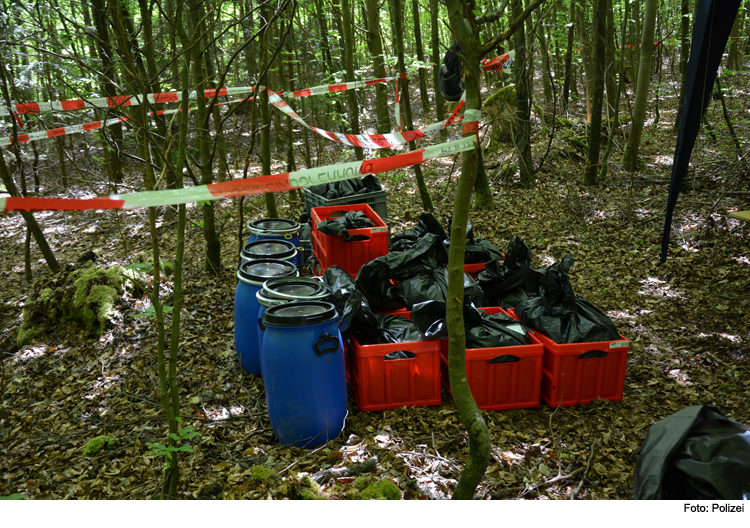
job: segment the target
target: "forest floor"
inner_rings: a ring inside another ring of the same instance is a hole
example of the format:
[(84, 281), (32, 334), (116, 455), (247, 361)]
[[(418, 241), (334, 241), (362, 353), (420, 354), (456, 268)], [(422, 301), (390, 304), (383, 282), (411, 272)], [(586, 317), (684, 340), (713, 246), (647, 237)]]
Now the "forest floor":
[[(636, 454), (651, 425), (687, 406), (713, 403), (732, 419), (750, 425), (750, 298), (750, 225), (726, 217), (729, 211), (748, 206), (748, 174), (737, 168), (736, 152), (702, 133), (692, 158), (692, 168), (676, 211), (668, 263), (657, 267), (675, 136), (669, 114), (663, 111), (660, 124), (648, 124), (641, 151), (642, 169), (632, 175), (623, 171), (615, 148), (609, 176), (597, 189), (582, 188), (583, 154), (558, 135), (533, 190), (523, 190), (512, 177), (496, 181), (494, 168), (508, 162), (512, 148), (508, 144), (485, 155), (495, 195), (495, 211), (472, 211), (474, 232), (504, 250), (513, 234), (522, 238), (534, 252), (539, 266), (548, 266), (571, 251), (577, 261), (570, 274), (574, 290), (608, 314), (630, 343), (623, 402), (596, 401), (584, 406), (484, 412), (493, 445), (490, 465), (477, 493), (479, 498), (566, 499), (579, 487), (578, 499), (632, 499)], [(126, 499), (151, 497), (159, 491), (164, 463), (146, 444), (165, 441), (168, 429), (158, 394), (155, 323), (146, 317), (130, 317), (148, 307), (147, 298), (129, 298), (112, 328), (97, 339), (63, 327), (20, 349), (15, 344), (24, 305), (33, 285), (24, 281), (23, 251), (24, 227), (20, 214), (0, 214), (0, 273), (4, 290), (0, 312), (0, 348), (2, 352), (0, 496), (20, 493), (30, 498)], [(217, 203), (224, 266), (217, 279), (204, 273), (200, 207), (189, 204), (182, 331), (178, 373), (183, 420), (199, 433), (181, 460), (181, 497), (192, 497), (204, 484), (221, 483), (224, 498), (299, 498), (306, 494), (305, 474), (380, 457), (371, 473), (396, 483), (404, 499), (449, 498), (469, 454), (467, 437), (450, 395), (443, 390), (441, 406), (361, 413), (350, 392), (348, 420), (340, 437), (312, 452), (278, 444), (266, 415), (263, 381), (242, 371), (233, 346), (233, 302), (239, 230), (237, 205), (232, 199)], [(130, 265), (135, 255), (150, 248), (146, 210), (36, 213), (60, 262), (73, 265), (90, 249), (99, 253), (98, 266)], [(411, 169), (380, 177), (387, 190), (392, 233), (413, 226), (422, 209), (415, 188)], [(450, 216), (459, 164), (444, 158), (424, 166), (439, 220)], [(318, 492), (328, 498), (352, 498), (354, 476), (326, 482)], [(90, 439), (107, 433), (119, 439), (116, 448), (87, 458), (80, 450)], [(174, 256), (174, 217), (161, 217), (159, 233), (165, 261)], [(33, 278), (38, 281), (50, 274), (32, 243)], [(263, 217), (263, 199), (246, 199), (246, 220)], [(297, 219), (302, 208), (280, 196), (280, 216)], [(46, 195), (90, 193), (84, 185), (64, 190), (48, 180)], [(545, 156), (547, 139), (535, 138), (534, 162)], [(260, 472), (256, 465), (274, 470), (281, 478)], [(586, 137), (580, 123), (573, 132)], [(165, 282), (165, 296), (173, 284)]]

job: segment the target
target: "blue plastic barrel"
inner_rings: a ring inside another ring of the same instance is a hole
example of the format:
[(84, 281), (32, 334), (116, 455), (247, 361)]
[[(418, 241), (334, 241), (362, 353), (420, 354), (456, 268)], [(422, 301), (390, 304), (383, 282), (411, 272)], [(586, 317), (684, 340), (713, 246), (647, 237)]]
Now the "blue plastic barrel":
[[(248, 242), (252, 242), (256, 240), (287, 240), (293, 243), (296, 249), (300, 247), (299, 232), (301, 227), (299, 223), (289, 219), (273, 218), (255, 220), (247, 224), (247, 227), (250, 234)], [(302, 256), (300, 250), (295, 257), (295, 261), (298, 267), (302, 265)]]
[(259, 306), (256, 295), (265, 281), (271, 278), (295, 276), (298, 274), (297, 267), (294, 262), (270, 259), (251, 260), (242, 264), (237, 272), (238, 282), (235, 295), (235, 345), (237, 354), (243, 369), (252, 374), (261, 374), (258, 341), (258, 312)]
[(338, 329), (338, 315), (333, 304), (321, 301), (297, 301), (267, 308), (260, 324), (264, 335), (261, 357), (268, 413), (274, 432), (282, 444), (311, 449), (337, 437), (344, 428), (347, 411), (346, 377), (342, 339)]
[[(262, 318), (267, 308), (296, 301), (308, 301), (329, 300), (331, 295), (331, 287), (317, 278), (301, 277), (282, 277), (266, 281), (256, 295), (259, 305), (258, 319)], [(259, 349), (262, 351), (263, 332), (258, 332)]]

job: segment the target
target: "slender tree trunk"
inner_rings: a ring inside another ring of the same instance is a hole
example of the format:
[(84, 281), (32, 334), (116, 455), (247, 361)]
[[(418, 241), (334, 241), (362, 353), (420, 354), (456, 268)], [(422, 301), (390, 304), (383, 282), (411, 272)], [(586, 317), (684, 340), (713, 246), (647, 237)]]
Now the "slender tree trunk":
[(594, 78), (592, 50), (593, 45), (589, 36), (589, 24), (585, 15), (586, 11), (586, 2), (577, 3), (576, 18), (579, 36), (581, 43), (581, 54), (583, 63), (586, 93), (586, 102), (587, 122), (590, 123), (592, 118), (593, 108)]
[[(445, 118), (444, 107), (444, 100), (440, 91), (438, 79), (439, 67), (442, 61), (439, 45), (439, 23), (438, 19), (439, 5), (439, 0), (430, 0), (431, 39), (432, 60), (431, 61), (435, 65), (432, 71), (434, 96), (434, 100), (436, 111), (437, 120), (442, 122)], [(447, 136), (447, 131), (444, 129), (439, 133), (444, 140)], [(367, 0), (371, 2), (376, 0)]]
[(601, 142), (601, 130), (604, 82), (604, 72), (606, 56), (605, 50), (606, 42), (606, 14), (607, 0), (594, 0), (592, 13), (593, 17), (593, 43), (594, 47), (593, 70), (592, 114), (589, 139), (589, 148), (584, 177), (584, 184), (588, 186), (596, 185), (599, 168), (599, 154)]
[(567, 39), (567, 49), (565, 55), (564, 83), (563, 85), (562, 102), (563, 112), (567, 112), (569, 107), (569, 100), (570, 86), (572, 78), (572, 58), (575, 28), (573, 21), (575, 18), (576, 0), (570, 0), (570, 6), (569, 25)]
[(632, 172), (636, 170), (638, 153), (648, 105), (648, 95), (650, 84), (651, 65), (654, 47), (654, 35), (656, 11), (658, 0), (645, 0), (644, 11), (644, 19), (641, 43), (641, 55), (639, 63), (638, 81), (636, 91), (631, 132), (623, 154), (622, 163), (626, 169)]
[[(417, 60), (423, 63), (424, 61), (424, 53), (422, 39), (420, 19), (420, 11), (419, 0), (412, 0), (412, 8), (414, 31), (414, 36), (416, 47)], [(427, 72), (424, 68), (420, 68), (418, 72), (420, 89), (420, 95), (422, 104), (422, 108), (425, 113), (429, 110), (429, 100), (427, 90)]]
[[(531, 128), (531, 116), (529, 100), (530, 85), (527, 67), (528, 59), (527, 55), (525, 29), (523, 23), (513, 35), (514, 46), (516, 53), (512, 66), (512, 71), (516, 81), (516, 118), (518, 122), (518, 130), (515, 142), (519, 160), (519, 167), (522, 185), (527, 189), (534, 184), (534, 174), (531, 150), (530, 136)], [(514, 20), (519, 18), (524, 9), (521, 0), (512, 0), (512, 16)]]
[[(397, 51), (398, 61), (398, 72), (406, 72), (404, 57), (403, 36), (403, 20), (401, 16), (395, 16), (395, 43)], [(414, 166), (418, 189), (424, 210), (429, 211), (433, 211), (433, 204), (423, 177), (420, 164)], [(404, 95), (402, 104), (405, 115), (405, 121), (404, 125), (406, 130), (414, 130), (411, 111), (410, 100), (408, 92), (409, 80), (408, 79), (401, 79), (400, 84)], [(393, 11), (398, 14), (403, 13), (401, 0), (392, 0)], [(409, 141), (409, 148), (413, 151), (417, 149), (415, 141)]]
[[(382, 48), (380, 26), (380, 18), (378, 8), (379, 0), (367, 0), (367, 4), (368, 34), (367, 38), (368, 46), (372, 59), (374, 73), (376, 78), (382, 78), (386, 77), (385, 64), (385, 59)], [(383, 84), (379, 84), (375, 86), (375, 100), (377, 115), (377, 130), (379, 134), (389, 133), (391, 129), (390, 118), (388, 107), (388, 98), (387, 85)]]
[[(349, 0), (341, 0), (342, 4), (342, 11), (344, 38), (344, 64), (346, 72), (346, 82), (355, 82), (353, 59), (354, 40), (352, 32), (352, 27), (351, 12)], [(359, 120), (359, 107), (357, 101), (357, 94), (356, 90), (348, 90), (347, 92), (350, 120), (350, 129), (352, 134), (359, 134), (361, 130)], [(362, 147), (354, 147), (357, 160), (364, 160), (364, 155)]]
[(681, 118), (682, 102), (685, 87), (685, 83), (687, 72), (687, 66), (690, 50), (690, 0), (681, 0), (680, 46), (680, 72), (681, 76), (680, 91), (680, 97), (678, 101), (676, 118), (673, 127), (676, 132), (679, 128), (679, 124)]
[(607, 99), (607, 110), (605, 114), (612, 118), (612, 114), (616, 111), (615, 105), (616, 93), (618, 83), (616, 75), (617, 63), (615, 57), (615, 44), (614, 13), (612, 0), (607, 0), (606, 13), (606, 21), (605, 76), (605, 80)]
[[(463, 310), (464, 300), (463, 271), (469, 203), (478, 166), (477, 149), (463, 153), (462, 173), (457, 186), (452, 219), (451, 244), (449, 248), (447, 311), (446, 317), (449, 334), (449, 376), (452, 394), (463, 423), (469, 435), (469, 457), (453, 495), (453, 499), (462, 500), (471, 499), (487, 468), (490, 454), (490, 440), (487, 426), (471, 392), (466, 376), (465, 353), (466, 349)], [(466, 111), (481, 109), (479, 55), (480, 45), (478, 27), (470, 25), (468, 18), (474, 16), (469, 8), (465, 13), (459, 0), (447, 0), (451, 29), (462, 48), (465, 58)]]
[[(270, 123), (269, 102), (268, 95), (266, 90), (261, 90), (259, 99), (260, 113), (260, 124), (261, 128), (260, 135), (261, 149), (260, 147), (261, 171), (263, 175), (271, 175), (270, 128)], [(268, 40), (269, 29), (267, 26), (262, 32), (260, 37), (261, 63), (264, 69), (271, 57)], [(274, 193), (265, 193), (265, 198), (268, 218), (278, 218), (278, 213)], [(263, 11), (266, 21), (271, 17), (267, 7), (263, 7)], [(262, 84), (266, 84), (267, 75), (259, 81)]]

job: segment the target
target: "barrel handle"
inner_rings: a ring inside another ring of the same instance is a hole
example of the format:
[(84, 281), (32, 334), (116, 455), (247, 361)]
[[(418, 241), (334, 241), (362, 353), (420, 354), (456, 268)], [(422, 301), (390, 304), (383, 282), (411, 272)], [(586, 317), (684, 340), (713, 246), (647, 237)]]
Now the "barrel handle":
[(263, 323), (263, 317), (259, 317), (261, 318), (258, 318), (258, 322), (259, 328), (261, 331), (265, 331), (266, 330), (266, 326)]
[[(339, 340), (338, 336), (333, 336), (327, 332), (321, 335), (321, 338), (314, 343), (313, 346), (315, 352), (319, 357), (329, 352), (334, 352), (338, 350)], [(321, 350), (320, 345), (324, 344), (329, 342), (333, 344), (332, 345), (322, 349)]]

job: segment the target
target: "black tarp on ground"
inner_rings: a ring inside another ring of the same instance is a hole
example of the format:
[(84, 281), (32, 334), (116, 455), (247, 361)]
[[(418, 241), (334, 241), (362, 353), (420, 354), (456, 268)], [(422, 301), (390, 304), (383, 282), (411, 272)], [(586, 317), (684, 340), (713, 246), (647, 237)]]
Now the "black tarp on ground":
[(634, 479), (634, 498), (642, 500), (659, 500), (663, 499), (684, 500), (733, 500), (750, 499), (750, 426), (729, 420), (715, 405), (697, 405), (683, 409), (652, 426), (637, 455)]
[(662, 243), (661, 262), (666, 262), (673, 213), (688, 166), (703, 114), (709, 102), (718, 67), (739, 8), (742, 0), (698, 0), (696, 6), (691, 48), (687, 69), (681, 113), (681, 117), (673, 163)]

